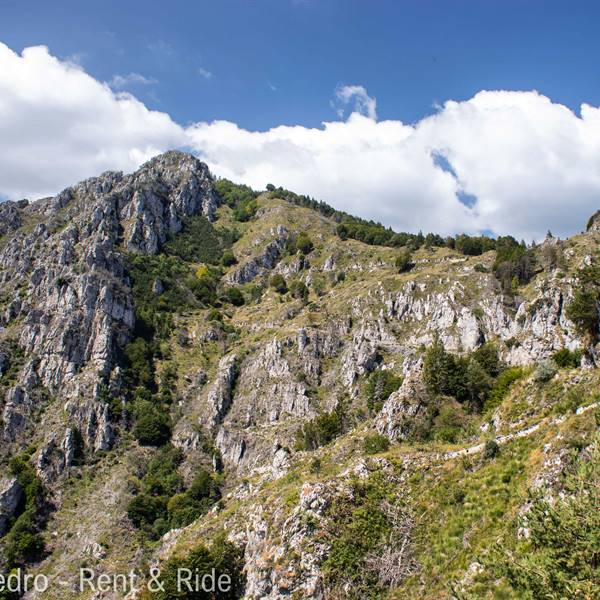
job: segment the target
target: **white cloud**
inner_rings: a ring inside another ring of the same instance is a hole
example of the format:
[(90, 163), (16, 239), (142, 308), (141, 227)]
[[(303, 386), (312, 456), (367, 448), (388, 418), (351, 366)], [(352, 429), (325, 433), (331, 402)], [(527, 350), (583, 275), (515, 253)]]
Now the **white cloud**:
[(151, 111), (130, 94), (116, 93), (69, 62), (58, 61), (43, 47), (28, 48), (19, 56), (0, 43), (0, 194), (13, 198), (34, 197), (57, 192), (65, 186), (108, 169), (132, 170), (151, 156), (172, 147), (192, 148), (218, 174), (262, 189), (268, 181), (324, 200), (336, 207), (404, 230), (449, 233), (489, 230), (526, 239), (542, 237), (548, 228), (563, 237), (583, 228), (588, 216), (598, 208), (600, 195), (600, 109), (584, 104), (579, 115), (535, 92), (485, 91), (464, 102), (447, 101), (431, 116), (411, 126), (396, 120), (376, 121), (376, 100), (361, 86), (344, 86), (335, 90), (338, 101), (354, 110), (346, 120), (328, 122), (317, 128), (281, 126), (262, 132), (248, 131), (228, 121), (200, 122), (184, 129), (164, 113)]
[(115, 92), (70, 63), (61, 61), (50, 55), (46, 47), (26, 48), (20, 56), (0, 43), (0, 192), (12, 198), (41, 196), (55, 193), (70, 184), (108, 169), (131, 170), (150, 157), (168, 148), (185, 144), (186, 138), (184, 130), (163, 113), (148, 110), (140, 101), (128, 94)]
[(149, 78), (141, 74), (132, 71), (131, 73), (124, 75), (115, 74), (109, 82), (109, 86), (116, 89), (123, 89), (133, 84), (144, 85), (153, 85), (158, 83), (158, 80), (154, 78)]
[(202, 67), (198, 67), (197, 70), (197, 74), (202, 77), (206, 79), (211, 79), (213, 75), (212, 72)]
[[(377, 120), (376, 105), (376, 99), (368, 95), (367, 91), (363, 86), (357, 85), (339, 85), (336, 90), (336, 98), (344, 105), (348, 105), (354, 98), (354, 103), (353, 112), (357, 112), (366, 116), (373, 120)], [(343, 108), (338, 109), (338, 116), (343, 116)]]

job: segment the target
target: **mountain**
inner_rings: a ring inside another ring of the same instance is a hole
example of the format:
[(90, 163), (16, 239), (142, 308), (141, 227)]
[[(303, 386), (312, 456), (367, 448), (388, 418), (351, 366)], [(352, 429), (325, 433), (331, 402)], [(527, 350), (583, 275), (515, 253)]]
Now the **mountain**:
[[(598, 565), (589, 550), (597, 539), (599, 378), (598, 369), (599, 243), (598, 212), (584, 232), (564, 241), (550, 236), (533, 248), (512, 239), (399, 234), (271, 185), (264, 194), (212, 177), (206, 165), (188, 154), (169, 152), (151, 160), (132, 175), (109, 172), (70, 187), (51, 199), (0, 203), (0, 566), (5, 572), (18, 567), (52, 578), (52, 598), (123, 598), (125, 591), (77, 590), (79, 567), (111, 575), (137, 569), (146, 582), (149, 565), (158, 565), (165, 591), (141, 589), (127, 597), (189, 598), (206, 596), (173, 592), (176, 567), (212, 566), (234, 578), (232, 590), (217, 597), (276, 598), (442, 598), (540, 597), (539, 589), (554, 590), (554, 597), (593, 597), (598, 590)], [(568, 561), (559, 548), (567, 548), (581, 560)], [(26, 598), (47, 597), (30, 589)]]

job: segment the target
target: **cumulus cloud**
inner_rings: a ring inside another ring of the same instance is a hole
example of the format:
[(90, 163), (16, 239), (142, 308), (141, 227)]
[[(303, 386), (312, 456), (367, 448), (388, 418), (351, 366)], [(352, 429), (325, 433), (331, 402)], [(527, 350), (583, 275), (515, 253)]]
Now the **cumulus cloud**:
[[(354, 104), (353, 111), (364, 115), (373, 120), (377, 120), (376, 105), (376, 99), (368, 95), (367, 91), (363, 86), (357, 85), (339, 85), (336, 90), (336, 99), (346, 106), (354, 100)], [(344, 108), (339, 108), (337, 112), (339, 117), (343, 116), (344, 112)]]
[(542, 238), (548, 228), (563, 237), (579, 230), (600, 202), (600, 109), (584, 104), (579, 115), (536, 92), (483, 91), (464, 102), (447, 101), (432, 115), (411, 126), (398, 120), (377, 121), (376, 101), (363, 86), (341, 86), (335, 91), (338, 102), (352, 111), (347, 118), (324, 123), (321, 127), (281, 126), (265, 131), (248, 131), (229, 121), (199, 122), (183, 128), (164, 113), (149, 110), (131, 94), (115, 92), (74, 65), (54, 58), (45, 47), (27, 48), (20, 56), (0, 43), (0, 197), (34, 197), (57, 192), (65, 186), (107, 169), (132, 170), (151, 156), (172, 147), (189, 148), (208, 163), (214, 173), (262, 189), (269, 182), (320, 198), (343, 210), (380, 221), (399, 230), (448, 233), (492, 231), (527, 239)]
[(133, 72), (126, 75), (121, 75), (117, 74), (113, 76), (109, 83), (109, 86), (116, 89), (123, 89), (133, 84), (146, 85), (153, 85), (158, 83), (158, 80), (154, 78), (149, 78), (139, 73)]
[(0, 193), (12, 198), (35, 197), (52, 194), (77, 181), (109, 169), (133, 170), (146, 159), (168, 148), (185, 144), (186, 132), (166, 114), (149, 110), (133, 96), (125, 93), (115, 93), (105, 84), (99, 82), (70, 62), (62, 62), (50, 55), (46, 47), (29, 47), (20, 56), (0, 43)]

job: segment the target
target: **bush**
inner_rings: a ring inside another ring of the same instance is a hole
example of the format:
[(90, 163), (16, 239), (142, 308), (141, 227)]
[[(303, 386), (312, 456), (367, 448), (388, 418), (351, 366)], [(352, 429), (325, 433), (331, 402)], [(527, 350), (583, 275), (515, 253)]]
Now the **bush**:
[(237, 263), (237, 260), (233, 252), (229, 249), (228, 249), (224, 251), (221, 259), (221, 263), (224, 267), (228, 267), (233, 265)]
[(165, 497), (155, 497), (145, 494), (140, 494), (132, 499), (128, 504), (127, 513), (128, 517), (136, 528), (141, 528), (146, 525), (152, 525), (156, 520), (167, 516), (167, 503)]
[(598, 334), (599, 324), (599, 316), (598, 309), (599, 297), (598, 292), (592, 289), (580, 289), (575, 292), (572, 302), (567, 307), (566, 312), (567, 316), (576, 326), (579, 333), (583, 335), (590, 335), (594, 340)]
[(411, 252), (405, 248), (400, 251), (395, 260), (395, 266), (399, 273), (404, 273), (410, 271), (414, 265), (413, 265)]
[(534, 381), (542, 383), (549, 381), (556, 375), (557, 371), (556, 364), (550, 360), (546, 360), (539, 363), (536, 368), (534, 372)]
[(284, 278), (281, 274), (276, 274), (271, 277), (270, 284), (273, 289), (280, 294), (284, 294), (288, 291), (286, 282)]
[(250, 220), (255, 216), (258, 206), (256, 200), (252, 199), (248, 199), (240, 202), (233, 210), (233, 217), (238, 221), (242, 222), (246, 222)]
[(293, 255), (299, 252), (303, 255), (309, 254), (314, 248), (313, 243), (309, 236), (305, 232), (301, 232), (295, 236), (291, 236), (286, 243), (286, 249), (289, 254)]
[(582, 355), (580, 350), (571, 351), (567, 348), (563, 348), (552, 355), (552, 359), (555, 364), (560, 368), (577, 368), (580, 366)]
[(388, 370), (376, 370), (370, 376), (366, 388), (367, 405), (371, 414), (375, 414), (379, 412), (390, 395), (398, 389), (402, 383), (402, 377), (397, 376)]
[(41, 558), (44, 551), (44, 544), (41, 531), (45, 524), (46, 518), (45, 490), (34, 468), (31, 464), (29, 454), (25, 453), (11, 458), (9, 465), (9, 472), (17, 478), (23, 490), (23, 497), (17, 511), (17, 517), (5, 538), (4, 552), (6, 564), (9, 568), (22, 567), (29, 563), (37, 561)]
[(513, 383), (519, 380), (525, 375), (525, 371), (520, 367), (511, 367), (502, 372), (495, 381), (489, 396), (484, 405), (485, 411), (489, 413), (502, 403)]
[(310, 421), (304, 424), (297, 434), (296, 450), (314, 450), (330, 442), (342, 433), (342, 418), (340, 410), (335, 410), (331, 412), (319, 415)]
[(387, 437), (377, 433), (367, 435), (363, 441), (363, 450), (366, 454), (370, 455), (379, 453), (384, 452), (388, 450), (390, 445), (389, 439)]
[(309, 294), (309, 290), (307, 286), (301, 281), (294, 281), (290, 286), (289, 290), (291, 295), (295, 298), (300, 299), (304, 301), (308, 298)]
[(463, 407), (459, 404), (452, 402), (446, 402), (440, 407), (437, 415), (433, 420), (433, 425), (430, 434), (433, 439), (448, 443), (457, 443), (469, 425), (469, 419)]
[(499, 454), (500, 450), (498, 443), (494, 440), (488, 440), (485, 445), (483, 455), (484, 459), (488, 460), (494, 458)]
[(242, 293), (239, 288), (235, 287), (229, 287), (225, 292), (225, 299), (230, 303), (235, 306), (240, 306), (244, 305), (245, 301), (244, 297)]
[[(168, 560), (161, 570), (160, 579), (161, 584), (151, 597), (157, 600), (181, 600), (205, 598), (210, 598), (214, 600), (236, 599), (242, 597), (245, 586), (245, 580), (242, 569), (243, 565), (242, 552), (232, 544), (225, 540), (224, 536), (218, 536), (209, 549), (203, 544), (197, 546), (184, 556), (174, 557)], [(211, 575), (214, 569), (217, 580), (219, 576), (228, 575), (232, 585), (228, 591), (218, 591), (214, 593), (203, 592), (202, 590), (190, 592), (185, 585), (181, 586), (178, 583), (179, 579), (178, 575), (185, 568), (194, 574), (198, 574), (201, 580), (204, 575)]]
[(133, 433), (140, 444), (146, 446), (160, 446), (168, 442), (171, 436), (171, 421), (167, 412), (161, 407), (157, 407), (149, 401), (137, 401), (135, 409), (136, 420)]
[(176, 234), (170, 236), (162, 248), (165, 254), (177, 257), (187, 262), (216, 264), (221, 260), (224, 249), (232, 242), (232, 232), (217, 230), (204, 215), (196, 215), (184, 219), (182, 230)]

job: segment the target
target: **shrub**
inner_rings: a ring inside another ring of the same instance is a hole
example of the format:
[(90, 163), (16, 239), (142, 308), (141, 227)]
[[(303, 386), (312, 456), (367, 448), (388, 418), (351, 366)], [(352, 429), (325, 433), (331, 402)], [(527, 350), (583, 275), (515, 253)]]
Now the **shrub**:
[(255, 216), (258, 206), (256, 200), (252, 199), (248, 199), (240, 202), (233, 210), (233, 217), (238, 221), (242, 222), (246, 222), (250, 220)]
[(576, 368), (580, 366), (581, 360), (582, 355), (580, 350), (571, 351), (567, 348), (563, 348), (552, 355), (552, 359), (556, 365), (560, 368)]
[(474, 270), (477, 272), (483, 273), (487, 273), (490, 271), (489, 270), (486, 266), (481, 263), (477, 263), (474, 267)]
[(244, 305), (245, 301), (244, 297), (242, 293), (239, 288), (235, 287), (229, 287), (225, 292), (225, 297), (228, 302), (235, 306), (240, 306)]
[(459, 404), (452, 402), (446, 402), (439, 408), (439, 412), (433, 420), (433, 425), (430, 434), (434, 440), (450, 443), (456, 443), (460, 438), (468, 427), (469, 421), (468, 417), (463, 407)]
[(138, 528), (148, 525), (152, 525), (156, 520), (167, 516), (167, 503), (165, 497), (156, 497), (145, 494), (139, 494), (130, 501), (127, 508), (127, 514), (132, 523)]
[(164, 409), (157, 407), (149, 401), (138, 401), (135, 408), (136, 420), (133, 433), (140, 444), (146, 446), (160, 446), (168, 442), (171, 436), (171, 421), (169, 416)]
[(366, 454), (370, 455), (379, 453), (384, 452), (388, 450), (390, 445), (389, 439), (386, 436), (376, 433), (367, 435), (363, 441), (363, 450)]
[(498, 443), (494, 440), (488, 440), (485, 445), (483, 453), (484, 459), (488, 460), (494, 458), (499, 454), (500, 450)]
[(233, 253), (230, 249), (228, 249), (224, 251), (221, 259), (221, 263), (224, 267), (228, 267), (233, 265), (237, 263), (237, 259)]
[(485, 411), (489, 413), (502, 403), (513, 383), (519, 380), (525, 375), (525, 371), (520, 367), (511, 367), (502, 372), (495, 381), (489, 396), (484, 405)]
[(229, 207), (234, 208), (240, 203), (249, 201), (255, 199), (259, 194), (253, 190), (249, 186), (236, 184), (226, 179), (219, 179), (215, 184), (215, 188), (218, 194), (221, 198)]
[(549, 360), (544, 360), (538, 364), (534, 372), (534, 381), (542, 383), (549, 381), (556, 375), (557, 371), (556, 366), (553, 361)]
[[(215, 600), (236, 599), (242, 597), (245, 585), (245, 580), (242, 569), (243, 565), (242, 551), (229, 542), (225, 540), (224, 536), (219, 536), (213, 541), (213, 545), (209, 548), (203, 544), (198, 545), (184, 556), (176, 556), (170, 559), (164, 564), (159, 577), (161, 585), (152, 593), (151, 597), (157, 600), (190, 600), (198, 598), (210, 598)], [(199, 576), (201, 580), (204, 575), (211, 575), (214, 569), (216, 577), (228, 575), (232, 585), (228, 591), (217, 591), (213, 593), (203, 592), (202, 590), (190, 592), (185, 585), (179, 586), (179, 574), (184, 568)]]
[(231, 242), (231, 232), (217, 230), (204, 215), (196, 215), (184, 219), (181, 231), (169, 237), (163, 248), (165, 254), (177, 257), (187, 262), (217, 264), (221, 259), (224, 250)]
[(411, 252), (406, 248), (400, 251), (395, 260), (395, 266), (399, 273), (404, 273), (410, 271), (414, 265), (413, 265)]
[(309, 294), (309, 290), (307, 286), (301, 281), (293, 281), (289, 288), (290, 294), (295, 298), (300, 299), (304, 301), (308, 298)]
[(599, 296), (598, 292), (592, 289), (580, 289), (575, 292), (572, 302), (567, 307), (566, 312), (567, 316), (576, 326), (580, 334), (585, 335), (590, 335), (594, 340), (597, 335), (599, 326), (599, 315), (598, 310)]
[(270, 284), (273, 289), (280, 294), (284, 294), (288, 291), (286, 282), (284, 278), (281, 274), (276, 274), (271, 277)]
[(286, 249), (289, 254), (293, 255), (299, 252), (303, 255), (309, 254), (314, 248), (313, 242), (310, 238), (307, 233), (301, 232), (295, 236), (291, 236), (286, 243)]
[(330, 442), (342, 433), (342, 418), (340, 410), (335, 410), (331, 412), (319, 415), (310, 421), (304, 424), (297, 434), (296, 449), (301, 450), (313, 450)]
[(23, 490), (23, 497), (17, 511), (17, 517), (5, 538), (4, 552), (6, 563), (9, 568), (16, 567), (22, 567), (29, 563), (40, 559), (44, 551), (44, 544), (41, 532), (46, 520), (45, 489), (30, 461), (28, 452), (11, 458), (9, 465), (9, 472), (17, 478)]

